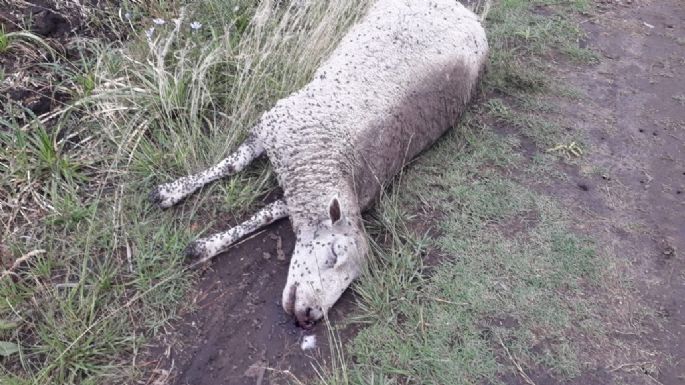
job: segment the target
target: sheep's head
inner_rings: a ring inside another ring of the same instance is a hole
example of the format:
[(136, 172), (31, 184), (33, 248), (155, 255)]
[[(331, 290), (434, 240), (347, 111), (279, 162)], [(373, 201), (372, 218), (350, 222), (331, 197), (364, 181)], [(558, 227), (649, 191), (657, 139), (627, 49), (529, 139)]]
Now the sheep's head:
[(299, 234), (291, 260), (287, 282), (283, 294), (282, 304), (285, 311), (297, 318), (299, 325), (306, 328), (310, 327), (327, 313), (354, 279), (359, 276), (368, 247), (360, 222), (346, 217), (337, 197), (330, 202), (325, 219), (308, 228), (302, 229)]

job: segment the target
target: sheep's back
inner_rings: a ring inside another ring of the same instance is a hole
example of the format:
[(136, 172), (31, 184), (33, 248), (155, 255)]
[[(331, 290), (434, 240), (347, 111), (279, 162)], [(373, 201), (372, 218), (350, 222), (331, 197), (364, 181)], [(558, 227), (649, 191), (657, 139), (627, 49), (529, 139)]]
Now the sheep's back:
[[(416, 0), (379, 0), (359, 23), (352, 27), (332, 54), (316, 72), (312, 81), (304, 88), (278, 103), (265, 117), (268, 123), (261, 127), (267, 150), (282, 185), (292, 183), (293, 176), (303, 167), (330, 170), (335, 177), (353, 177), (361, 208), (367, 208), (383, 186), (405, 163), (443, 134), (458, 117), (470, 95), (485, 61), (487, 46), (484, 32), (475, 15), (453, 0), (426, 1)], [(303, 181), (294, 181), (299, 184), (307, 184)]]

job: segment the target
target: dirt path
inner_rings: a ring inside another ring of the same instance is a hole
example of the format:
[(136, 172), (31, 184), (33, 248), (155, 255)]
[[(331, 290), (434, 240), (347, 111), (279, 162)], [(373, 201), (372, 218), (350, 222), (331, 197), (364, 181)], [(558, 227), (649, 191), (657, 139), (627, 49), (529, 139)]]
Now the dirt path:
[(583, 24), (590, 37), (589, 46), (602, 54), (601, 64), (593, 69), (570, 69), (567, 76), (571, 83), (585, 92), (587, 98), (569, 109), (570, 116), (589, 140), (592, 148), (588, 159), (591, 169), (582, 170), (575, 182), (587, 187), (560, 194), (571, 206), (587, 212), (593, 220), (584, 225), (608, 251), (628, 259), (638, 274), (632, 282), (656, 308), (656, 321), (649, 325), (631, 325), (642, 332), (620, 338), (638, 338), (645, 349), (639, 352), (619, 352), (624, 362), (617, 361), (611, 375), (644, 373), (646, 382), (672, 385), (685, 383), (685, 215), (685, 65), (685, 3), (679, 0), (613, 2), (597, 17)]
[[(617, 351), (606, 359), (606, 368), (591, 377), (581, 376), (582, 381), (599, 384), (620, 383), (621, 379), (673, 385), (685, 383), (685, 261), (682, 254), (685, 249), (685, 43), (685, 4), (680, 0), (632, 1), (601, 1), (602, 11), (582, 24), (589, 34), (588, 46), (601, 54), (601, 64), (593, 67), (562, 67), (568, 81), (586, 94), (586, 98), (565, 108), (569, 119), (587, 140), (590, 150), (581, 168), (567, 167), (561, 170), (570, 176), (568, 185), (548, 187), (548, 191), (582, 214), (581, 230), (591, 233), (606, 252), (625, 257), (639, 274), (631, 279), (657, 311), (656, 321), (616, 331), (616, 339), (640, 339), (641, 351)], [(303, 333), (283, 313), (278, 302), (287, 271), (287, 261), (279, 259), (279, 253), (289, 254), (293, 246), (293, 239), (288, 223), (280, 222), (261, 234), (217, 258), (209, 271), (205, 273), (193, 298), (200, 310), (180, 320), (178, 328), (168, 334), (159, 353), (166, 357), (158, 365), (163, 368), (171, 368), (175, 384), (228, 384), (269, 383), (270, 373), (247, 369), (255, 364), (301, 373), (311, 373), (312, 357), (298, 348)], [(350, 303), (336, 306), (332, 315), (335, 320), (350, 311)], [(554, 383), (544, 373), (531, 378), (539, 384)], [(319, 325), (314, 331), (321, 342), (326, 340), (325, 329)], [(325, 344), (311, 355), (321, 358), (328, 351)], [(637, 299), (619, 298), (619, 302), (631, 304)]]

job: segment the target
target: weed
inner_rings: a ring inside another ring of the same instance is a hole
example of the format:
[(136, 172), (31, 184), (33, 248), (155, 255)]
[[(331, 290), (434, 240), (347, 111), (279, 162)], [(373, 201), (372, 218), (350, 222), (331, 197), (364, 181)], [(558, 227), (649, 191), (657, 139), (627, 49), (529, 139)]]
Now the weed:
[(10, 45), (10, 37), (5, 33), (4, 25), (0, 27), (0, 54), (4, 53), (9, 49)]

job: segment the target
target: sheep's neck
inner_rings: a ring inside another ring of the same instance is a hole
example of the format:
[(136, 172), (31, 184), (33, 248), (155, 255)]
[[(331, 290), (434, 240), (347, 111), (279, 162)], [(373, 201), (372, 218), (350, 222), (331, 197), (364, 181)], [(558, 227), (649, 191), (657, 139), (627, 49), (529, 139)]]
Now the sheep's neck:
[(328, 218), (330, 202), (334, 197), (338, 198), (344, 215), (356, 223), (361, 223), (360, 211), (354, 190), (342, 170), (338, 167), (334, 167), (326, 162), (308, 162), (308, 175), (299, 175), (293, 172), (288, 182), (282, 183), (289, 212), (291, 222), (295, 231), (315, 226), (323, 220)]

